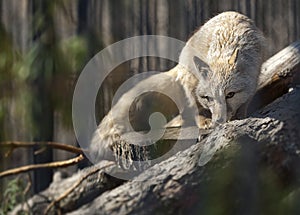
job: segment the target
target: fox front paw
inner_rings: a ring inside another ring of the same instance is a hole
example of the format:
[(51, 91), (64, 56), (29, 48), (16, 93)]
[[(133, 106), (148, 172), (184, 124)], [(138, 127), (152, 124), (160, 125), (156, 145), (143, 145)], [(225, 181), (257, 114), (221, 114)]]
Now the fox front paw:
[(198, 116), (196, 120), (197, 126), (201, 129), (208, 129), (212, 128), (213, 124), (212, 126), (212, 122), (210, 118), (207, 118), (203, 116)]

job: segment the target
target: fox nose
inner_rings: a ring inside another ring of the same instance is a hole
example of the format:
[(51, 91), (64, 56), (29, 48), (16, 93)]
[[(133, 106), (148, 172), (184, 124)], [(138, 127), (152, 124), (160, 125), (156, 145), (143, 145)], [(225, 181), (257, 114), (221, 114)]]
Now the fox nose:
[(222, 124), (226, 122), (226, 119), (223, 117), (221, 117), (219, 118), (215, 121), (217, 124)]
[(214, 109), (212, 112), (212, 124), (216, 125), (214, 126), (225, 123), (227, 120), (226, 109), (227, 108), (221, 105), (216, 105), (215, 111)]
[(225, 123), (226, 121), (225, 122), (224, 118), (219, 118), (217, 119), (212, 119), (211, 123), (209, 127), (212, 128), (214, 128), (221, 124)]

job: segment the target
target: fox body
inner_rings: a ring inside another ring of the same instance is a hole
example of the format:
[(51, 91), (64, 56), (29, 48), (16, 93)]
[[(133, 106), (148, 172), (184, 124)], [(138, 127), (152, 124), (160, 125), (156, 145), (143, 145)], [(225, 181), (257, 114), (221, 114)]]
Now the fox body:
[(256, 91), (258, 78), (262, 62), (262, 55), (264, 43), (264, 39), (263, 35), (249, 18), (236, 12), (224, 12), (211, 19), (196, 32), (186, 44), (198, 52), (193, 53), (187, 52), (182, 57), (190, 61), (189, 65), (194, 65), (195, 73), (199, 81), (196, 91), (199, 103), (205, 108), (209, 109), (212, 115), (212, 121), (210, 126), (223, 123), (232, 119), (245, 117), (248, 104)]
[[(92, 160), (97, 161), (102, 159), (111, 160), (117, 159), (119, 163), (122, 158), (122, 167), (130, 166), (131, 160), (142, 160), (146, 159), (147, 155), (143, 154), (147, 150), (142, 147), (136, 147), (122, 138), (123, 134), (140, 130), (149, 130), (149, 112), (160, 112), (165, 113), (164, 116), (169, 115), (175, 116), (184, 111), (189, 112), (188, 110), (184, 110), (185, 105), (189, 109), (188, 98), (192, 98), (192, 95), (187, 95), (186, 90), (191, 88), (196, 89), (197, 83), (196, 78), (182, 67), (179, 65), (168, 71), (154, 75), (138, 83), (132, 88), (128, 92), (124, 93), (103, 119), (94, 133), (89, 149)], [(161, 101), (159, 109), (156, 108), (153, 99)], [(138, 92), (143, 92), (150, 89), (152, 91), (143, 94), (136, 99)], [(165, 95), (172, 99), (170, 103), (162, 96)], [(185, 73), (184, 79), (178, 77), (179, 72), (180, 74)], [(165, 124), (156, 126), (156, 129), (163, 128)], [(152, 94), (151, 92), (162, 92), (157, 94)], [(183, 84), (188, 85), (184, 89)], [(193, 99), (194, 101), (196, 99), (195, 95)], [(169, 107), (173, 105), (174, 107)]]
[[(261, 52), (263, 41), (263, 37), (259, 30), (255, 27), (251, 20), (245, 16), (235, 12), (225, 12), (213, 18), (193, 34), (182, 51), (179, 58), (179, 64), (169, 71), (151, 76), (147, 79), (142, 81), (123, 95), (103, 119), (94, 134), (89, 149), (91, 157), (97, 161), (104, 159), (112, 160), (119, 156), (134, 160), (134, 156), (140, 153), (134, 151), (121, 136), (125, 133), (133, 131), (132, 127), (125, 123), (128, 112), (132, 104), (132, 98), (136, 96), (136, 91), (142, 91), (146, 87), (154, 91), (163, 92), (172, 91), (169, 98), (182, 97), (187, 99), (190, 107), (198, 103), (205, 108), (210, 110), (212, 115), (212, 125), (230, 120), (238, 112), (240, 108), (244, 109), (256, 90), (257, 80), (261, 64)], [(180, 110), (181, 113), (185, 110)], [(183, 100), (182, 103), (187, 102)]]

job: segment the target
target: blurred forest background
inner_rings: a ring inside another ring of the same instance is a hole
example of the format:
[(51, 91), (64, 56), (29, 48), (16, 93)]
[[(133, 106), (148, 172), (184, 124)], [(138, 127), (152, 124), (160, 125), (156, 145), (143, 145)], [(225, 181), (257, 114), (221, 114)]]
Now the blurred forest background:
[[(0, 141), (12, 140), (17, 141), (52, 141), (76, 145), (76, 141), (72, 125), (71, 105), (73, 92), (76, 80), (86, 63), (97, 53), (110, 44), (126, 38), (138, 35), (164, 35), (186, 41), (193, 31), (211, 17), (223, 11), (232, 10), (238, 11), (252, 18), (268, 39), (267, 50), (269, 56), (275, 53), (300, 37), (300, 1), (296, 0), (124, 0), (120, 1), (114, 0), (0, 0)], [(114, 70), (100, 89), (97, 103), (99, 108), (98, 121), (108, 112), (114, 93), (120, 84), (130, 76), (139, 72), (154, 70), (164, 71), (174, 66), (174, 62), (152, 58), (139, 58), (123, 64)], [(48, 162), (54, 160), (62, 160), (73, 156), (64, 152), (48, 150), (39, 155), (35, 155), (33, 150), (25, 149), (18, 149), (9, 157), (4, 156), (6, 151), (0, 148), (0, 170), (36, 162)], [(36, 171), (31, 180), (34, 185), (32, 189), (36, 192), (48, 186), (52, 179), (52, 170)], [(5, 189), (1, 180), (0, 193)], [(71, 167), (68, 171), (74, 171), (76, 167)]]

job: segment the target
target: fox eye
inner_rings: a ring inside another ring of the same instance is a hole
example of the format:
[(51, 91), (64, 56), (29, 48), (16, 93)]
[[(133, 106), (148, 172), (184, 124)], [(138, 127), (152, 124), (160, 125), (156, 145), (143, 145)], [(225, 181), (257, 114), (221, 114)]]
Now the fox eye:
[(230, 92), (226, 95), (226, 99), (228, 99), (232, 98), (235, 94), (235, 92)]

